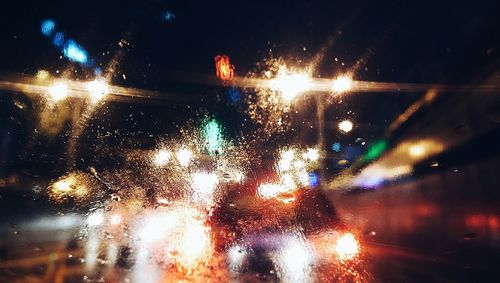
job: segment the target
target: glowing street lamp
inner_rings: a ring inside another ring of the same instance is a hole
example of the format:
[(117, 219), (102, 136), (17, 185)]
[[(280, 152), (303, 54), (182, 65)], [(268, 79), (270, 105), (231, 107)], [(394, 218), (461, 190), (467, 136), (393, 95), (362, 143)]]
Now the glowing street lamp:
[(333, 82), (332, 87), (333, 91), (337, 93), (341, 93), (349, 91), (352, 87), (352, 78), (351, 78), (348, 76), (338, 76)]
[(103, 80), (97, 79), (93, 81), (92, 81), (87, 84), (87, 89), (90, 95), (91, 100), (95, 103), (103, 98), (108, 94), (109, 90), (108, 84)]
[(292, 72), (283, 67), (279, 69), (276, 79), (275, 77), (271, 83), (271, 89), (281, 93), (282, 97), (286, 102), (290, 102), (292, 100), (298, 95), (303, 92), (307, 91), (311, 86), (311, 80), (310, 76), (306, 73)]
[(68, 95), (68, 87), (66, 83), (62, 82), (57, 82), (48, 88), (48, 95), (50, 100), (55, 103), (59, 101), (64, 100)]

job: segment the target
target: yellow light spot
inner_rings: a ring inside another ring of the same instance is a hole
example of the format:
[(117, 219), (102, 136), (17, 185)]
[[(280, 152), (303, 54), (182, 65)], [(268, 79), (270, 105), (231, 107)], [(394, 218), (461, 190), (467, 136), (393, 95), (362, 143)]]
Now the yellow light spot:
[(49, 76), (49, 72), (45, 70), (38, 70), (38, 71), (36, 75), (36, 79), (41, 80), (46, 80)]
[(420, 144), (416, 144), (411, 146), (410, 145), (409, 151), (409, 155), (414, 158), (418, 158), (423, 157), (425, 153), (425, 149), (424, 145)]

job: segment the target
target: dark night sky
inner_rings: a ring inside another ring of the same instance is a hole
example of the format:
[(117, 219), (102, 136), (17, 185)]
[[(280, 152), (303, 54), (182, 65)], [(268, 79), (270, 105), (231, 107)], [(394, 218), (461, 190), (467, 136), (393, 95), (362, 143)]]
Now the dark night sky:
[[(51, 17), (65, 33), (79, 42), (97, 62), (106, 65), (118, 48), (117, 43), (123, 37), (132, 44), (120, 59), (122, 71), (128, 75), (129, 82), (116, 81), (116, 83), (142, 83), (144, 73), (152, 84), (150, 88), (169, 88), (162, 84), (164, 72), (180, 70), (197, 73), (213, 73), (213, 57), (219, 53), (226, 53), (232, 58), (239, 73), (245, 73), (266, 56), (271, 47), (275, 56), (309, 60), (329, 38), (337, 34), (338, 39), (327, 52), (318, 75), (329, 76), (341, 69), (340, 61), (349, 67), (370, 48), (371, 56), (363, 66), (369, 69), (356, 74), (361, 79), (385, 81), (428, 82), (464, 81), (472, 78), (497, 56), (500, 33), (498, 14), (500, 4), (494, 1), (248, 1), (11, 1), (2, 4), (2, 43), (0, 47), (0, 65), (3, 71), (34, 73), (39, 68), (63, 68), (67, 62), (59, 59), (59, 52), (39, 31), (40, 21)], [(176, 15), (172, 23), (161, 20), (161, 13), (167, 9)], [(340, 58), (338, 64), (333, 61), (334, 57)], [(100, 55), (109, 50), (111, 55)]]
[[(38, 69), (65, 70), (71, 65), (40, 31), (40, 21), (49, 18), (56, 20), (57, 28), (86, 48), (91, 59), (104, 68), (115, 58), (119, 64), (112, 84), (187, 94), (194, 96), (200, 95), (200, 88), (178, 81), (178, 73), (214, 75), (213, 57), (221, 53), (229, 55), (239, 75), (244, 75), (272, 52), (273, 56), (286, 58), (290, 62), (309, 62), (329, 39), (335, 38), (334, 44), (327, 50), (314, 75), (327, 78), (350, 68), (362, 57), (368, 55), (354, 77), (363, 80), (392, 82), (465, 84), (484, 74), (485, 70), (496, 63), (500, 54), (500, 3), (496, 1), (148, 1), (3, 1), (0, 10), (0, 72), (35, 74)], [(382, 130), (420, 94), (382, 94), (362, 94), (347, 98), (343, 104), (327, 109), (326, 120), (336, 120), (335, 113), (356, 112), (355, 121)], [(180, 122), (191, 114), (181, 110), (154, 123), (139, 123), (137, 127), (155, 128), (174, 117)], [(209, 112), (220, 111), (222, 116), (237, 115), (234, 110), (221, 110), (215, 106), (210, 109), (203, 101)], [(163, 20), (161, 16), (164, 11), (172, 11), (176, 18), (171, 22)], [(122, 117), (143, 110), (131, 108), (123, 112)], [(117, 45), (122, 38), (131, 44), (122, 48)], [(210, 88), (204, 92), (221, 92), (220, 88)], [(154, 110), (161, 114), (165, 112), (162, 108)], [(121, 74), (126, 74), (127, 80), (123, 79)]]

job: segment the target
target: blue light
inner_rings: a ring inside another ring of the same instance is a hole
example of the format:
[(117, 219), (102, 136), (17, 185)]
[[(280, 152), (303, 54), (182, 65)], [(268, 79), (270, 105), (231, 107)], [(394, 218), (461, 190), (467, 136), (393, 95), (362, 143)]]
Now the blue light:
[(173, 12), (169, 11), (165, 11), (163, 14), (163, 18), (167, 21), (172, 23), (175, 18), (175, 16)]
[(60, 32), (56, 32), (52, 40), (52, 43), (57, 46), (60, 47), (64, 44), (64, 33)]
[(229, 99), (230, 97), (231, 102), (235, 103), (239, 102), (242, 98), (242, 95), (238, 88), (234, 87), (233, 87), (229, 89), (228, 93)]
[(341, 150), (341, 144), (338, 142), (336, 142), (332, 144), (332, 150), (336, 152), (340, 152)]
[(42, 35), (49, 36), (54, 32), (55, 28), (55, 23), (54, 21), (50, 19), (46, 19), (41, 23), (41, 27), (40, 27)]
[(318, 174), (314, 172), (310, 172), (312, 173), (309, 173), (309, 184), (312, 188), (316, 188), (319, 184), (320, 182), (320, 178)]
[(63, 52), (64, 56), (68, 58), (71, 61), (82, 63), (86, 63), (87, 61), (88, 55), (87, 57), (87, 52), (79, 46), (76, 42), (72, 40), (68, 40), (65, 47), (64, 48)]

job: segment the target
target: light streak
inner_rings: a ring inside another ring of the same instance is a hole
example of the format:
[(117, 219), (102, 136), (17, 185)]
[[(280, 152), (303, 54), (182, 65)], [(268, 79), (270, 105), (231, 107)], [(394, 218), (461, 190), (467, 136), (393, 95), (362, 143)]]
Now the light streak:
[(50, 101), (54, 103), (56, 103), (60, 101), (65, 99), (68, 95), (68, 86), (66, 83), (62, 82), (57, 82), (50, 86), (47, 93)]
[(290, 102), (296, 97), (300, 94), (304, 92), (309, 90), (311, 86), (311, 80), (310, 76), (306, 73), (302, 72), (296, 72), (289, 70), (284, 66), (281, 66), (278, 71), (277, 75), (269, 84), (270, 88), (274, 91), (279, 92), (285, 102)]
[(108, 94), (109, 90), (108, 84), (103, 80), (99, 79), (90, 82), (88, 82), (87, 87), (88, 93), (89, 91), (91, 102), (95, 103), (101, 100)]
[(333, 80), (332, 87), (333, 91), (337, 93), (341, 93), (349, 91), (352, 87), (352, 83), (353, 81), (351, 77), (347, 76), (340, 76)]
[(343, 120), (345, 121), (341, 121), (338, 125), (339, 130), (345, 133), (346, 133), (350, 132), (353, 128), (353, 124), (352, 122), (348, 120)]
[(228, 82), (234, 79), (234, 67), (230, 62), (230, 58), (226, 55), (224, 55), (220, 54), (222, 55), (218, 55), (214, 58), (215, 62), (216, 72), (217, 77), (223, 81), (224, 82)]

